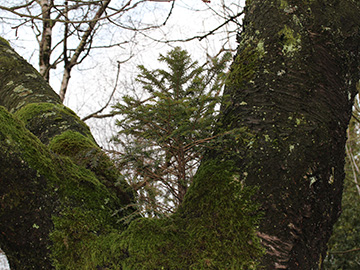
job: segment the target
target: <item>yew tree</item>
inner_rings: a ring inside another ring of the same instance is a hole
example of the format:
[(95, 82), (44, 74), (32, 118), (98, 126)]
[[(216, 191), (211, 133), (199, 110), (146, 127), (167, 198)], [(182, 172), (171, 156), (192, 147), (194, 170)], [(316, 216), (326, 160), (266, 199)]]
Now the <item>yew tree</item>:
[(0, 105), (5, 106), (0, 111), (0, 182), (0, 245), (8, 256), (12, 269), (320, 269), (325, 256), (333, 225), (341, 213), (341, 201), (344, 171), (346, 133), (359, 80), (360, 3), (352, 0), (247, 0), (245, 9), (244, 28), (238, 37), (239, 46), (226, 83), (225, 94), (227, 98), (220, 111), (221, 128), (214, 130), (215, 134), (232, 131), (219, 147), (207, 152), (182, 203), (173, 215), (159, 219), (144, 218), (133, 214), (134, 195), (107, 157), (95, 143), (88, 129), (73, 112), (61, 105), (59, 98), (37, 72), (12, 50), (5, 40), (0, 40)]

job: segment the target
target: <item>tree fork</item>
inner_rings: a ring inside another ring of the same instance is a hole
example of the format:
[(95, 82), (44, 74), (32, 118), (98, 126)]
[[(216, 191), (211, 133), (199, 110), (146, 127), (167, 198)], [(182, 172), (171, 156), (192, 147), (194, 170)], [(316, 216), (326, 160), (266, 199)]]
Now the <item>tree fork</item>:
[[(76, 49), (74, 53), (69, 60), (66, 55), (63, 56), (67, 58), (64, 62), (64, 72), (61, 84), (60, 91), (59, 95), (62, 102), (64, 101), (68, 86), (71, 75), (71, 71), (74, 66), (79, 62), (80, 55), (86, 50), (86, 46), (89, 45), (88, 52), (91, 48), (91, 36), (95, 34), (95, 27), (101, 17), (105, 12), (111, 1), (112, 0), (104, 0), (101, 4), (92, 21), (90, 21), (88, 27), (81, 38), (81, 40)], [(65, 39), (66, 41), (66, 36)]]

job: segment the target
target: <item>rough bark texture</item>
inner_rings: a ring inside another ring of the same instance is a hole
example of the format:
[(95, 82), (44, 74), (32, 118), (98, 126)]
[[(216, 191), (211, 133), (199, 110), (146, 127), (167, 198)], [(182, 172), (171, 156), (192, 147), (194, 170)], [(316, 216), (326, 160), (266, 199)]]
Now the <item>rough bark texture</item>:
[[(14, 52), (5, 41), (0, 40), (0, 104), (16, 115), (12, 115), (4, 109), (0, 109), (0, 182), (0, 244), (8, 256), (13, 269), (256, 269), (262, 266), (266, 269), (319, 269), (326, 252), (326, 245), (333, 225), (340, 213), (346, 131), (359, 78), (358, 66), (359, 50), (360, 3), (349, 0), (308, 0), (304, 1), (266, 0), (247, 0), (245, 26), (227, 84), (226, 93), (229, 99), (222, 107), (222, 125), (226, 135), (222, 141), (221, 151), (210, 153), (204, 161), (177, 213), (165, 219), (137, 219), (128, 226), (118, 221), (132, 212), (124, 206), (131, 202), (131, 194), (113, 169), (111, 163), (96, 145), (88, 129), (72, 112), (61, 105), (58, 97), (41, 78), (39, 74)], [(264, 257), (260, 245), (260, 241), (265, 248)]]
[[(112, 234), (123, 231), (124, 225), (118, 222), (122, 217), (131, 214), (131, 208), (126, 208), (132, 201), (132, 193), (127, 191), (126, 186), (108, 158), (97, 146), (87, 126), (71, 111), (59, 103), (60, 99), (51, 89), (38, 72), (10, 48), (6, 41), (0, 38), (0, 104), (6, 108), (0, 106), (0, 244), (8, 257), (12, 269), (51, 269), (55, 267), (61, 269), (94, 269), (105, 266), (118, 265), (119, 258), (124, 256), (123, 251), (113, 249), (109, 252), (97, 254), (101, 249), (111, 250)], [(10, 114), (7, 110), (13, 112), (15, 116)]]
[[(267, 250), (262, 263), (266, 269), (319, 269), (326, 254), (326, 245), (334, 223), (340, 214), (344, 163), (346, 132), (350, 117), (353, 99), (357, 92), (356, 85), (359, 80), (359, 4), (355, 1), (279, 1), (253, 0), (247, 2), (246, 15), (243, 33), (239, 36), (240, 44), (231, 72), (226, 92), (232, 105), (223, 106), (223, 118), (224, 126), (244, 129), (254, 136), (245, 155), (236, 157), (238, 166), (246, 184), (258, 186), (257, 201), (261, 203), (265, 215), (260, 225), (259, 236)], [(234, 143), (233, 150), (244, 152), (243, 145), (238, 146)]]

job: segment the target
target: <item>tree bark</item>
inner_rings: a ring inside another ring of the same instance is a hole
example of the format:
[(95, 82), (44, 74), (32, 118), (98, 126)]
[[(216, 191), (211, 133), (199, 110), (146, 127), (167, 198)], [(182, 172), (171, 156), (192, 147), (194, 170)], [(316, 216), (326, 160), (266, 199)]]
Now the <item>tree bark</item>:
[[(56, 267), (63, 269), (97, 269), (116, 262), (118, 257), (124, 256), (122, 250), (106, 259), (100, 254), (86, 254), (100, 249), (87, 250), (86, 248), (104, 245), (103, 249), (109, 249), (107, 238), (113, 233), (124, 230), (123, 223), (117, 224), (123, 217), (131, 214), (133, 210), (128, 205), (132, 203), (132, 193), (125, 184), (107, 156), (100, 150), (86, 125), (70, 110), (62, 105), (58, 96), (43, 79), (41, 75), (14, 51), (4, 39), (0, 39), (0, 106), (0, 134), (0, 215), (0, 245), (6, 253), (12, 269), (52, 269)], [(14, 115), (8, 114), (10, 110)]]
[(240, 128), (253, 136), (244, 152), (244, 145), (234, 143), (230, 148), (245, 155), (233, 158), (236, 162), (245, 183), (259, 187), (256, 197), (264, 214), (258, 234), (267, 251), (261, 264), (267, 269), (319, 269), (326, 254), (326, 244), (331, 234), (333, 225), (340, 214), (344, 167), (346, 131), (351, 115), (353, 100), (357, 93), (359, 58), (359, 4), (352, 1), (278, 1), (255, 0), (247, 2), (244, 30), (239, 37), (240, 45), (232, 67), (225, 94), (229, 96), (230, 105), (222, 106), (223, 124), (231, 129)]
[(221, 107), (222, 136), (221, 149), (207, 154), (177, 213), (164, 219), (137, 218), (128, 225), (121, 221), (133, 219), (132, 196), (108, 159), (96, 145), (88, 129), (72, 112), (61, 105), (59, 98), (42, 79), (40, 75), (13, 51), (6, 42), (0, 39), (0, 103), (15, 115), (0, 109), (0, 182), (0, 244), (8, 256), (13, 269), (157, 269), (256, 269), (320, 269), (326, 253), (326, 245), (333, 225), (340, 213), (346, 133), (359, 80), (359, 45), (360, 4), (351, 0), (322, 0), (302, 1), (248, 0), (246, 7), (245, 28), (239, 37), (240, 44), (227, 83), (225, 94), (227, 100)]
[[(64, 51), (64, 72), (61, 84), (60, 91), (59, 95), (61, 100), (64, 101), (68, 86), (71, 76), (71, 71), (73, 67), (79, 63), (80, 56), (83, 52), (87, 50), (86, 55), (88, 54), (91, 48), (91, 42), (92, 37), (95, 33), (95, 27), (101, 17), (105, 12), (111, 1), (112, 0), (104, 0), (98, 10), (94, 16), (93, 21), (89, 22), (88, 27), (82, 36), (81, 40), (70, 59), (67, 58), (66, 51)], [(66, 37), (63, 39), (65, 40), (68, 38)], [(86, 47), (87, 46), (90, 48), (86, 49)], [(66, 35), (69, 33), (65, 33)]]
[(50, 60), (52, 48), (52, 32), (53, 24), (51, 20), (51, 10), (53, 5), (52, 1), (46, 0), (39, 1), (42, 12), (43, 26), (42, 33), (42, 37), (39, 46), (40, 50), (39, 55), (39, 67), (40, 73), (44, 78), (48, 83), (50, 79), (50, 69), (51, 67)]

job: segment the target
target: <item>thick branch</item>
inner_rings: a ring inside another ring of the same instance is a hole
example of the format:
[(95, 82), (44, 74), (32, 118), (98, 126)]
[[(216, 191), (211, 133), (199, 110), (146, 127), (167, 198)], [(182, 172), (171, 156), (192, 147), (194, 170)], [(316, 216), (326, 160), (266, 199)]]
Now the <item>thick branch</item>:
[[(133, 216), (132, 199), (133, 194), (128, 185), (123, 181), (112, 163), (96, 144), (88, 128), (71, 110), (60, 104), (60, 99), (52, 90), (39, 73), (15, 52), (10, 47), (6, 41), (0, 38), (0, 104), (16, 114), (16, 117), (10, 114), (4, 107), (0, 107), (0, 179), (0, 244), (9, 259), (12, 269), (50, 269), (59, 268), (82, 269), (86, 264), (89, 269), (99, 269), (116, 265), (117, 257), (122, 256), (118, 251), (114, 254), (91, 254), (84, 252), (84, 247), (98, 247), (101, 251), (109, 250), (106, 238), (112, 234), (119, 235), (125, 226), (117, 222), (128, 215)], [(91, 249), (96, 253), (98, 249)]]
[(102, 16), (109, 4), (110, 4), (111, 0), (105, 0), (95, 15), (93, 19), (89, 24), (87, 29), (84, 33), (79, 44), (75, 50), (75, 52), (67, 64), (64, 68), (65, 68), (63, 77), (60, 90), (60, 98), (62, 101), (64, 100), (68, 85), (70, 78), (71, 69), (76, 65), (79, 59), (81, 53), (84, 52), (86, 46), (88, 45), (89, 39), (94, 33), (95, 26), (98, 21)]

